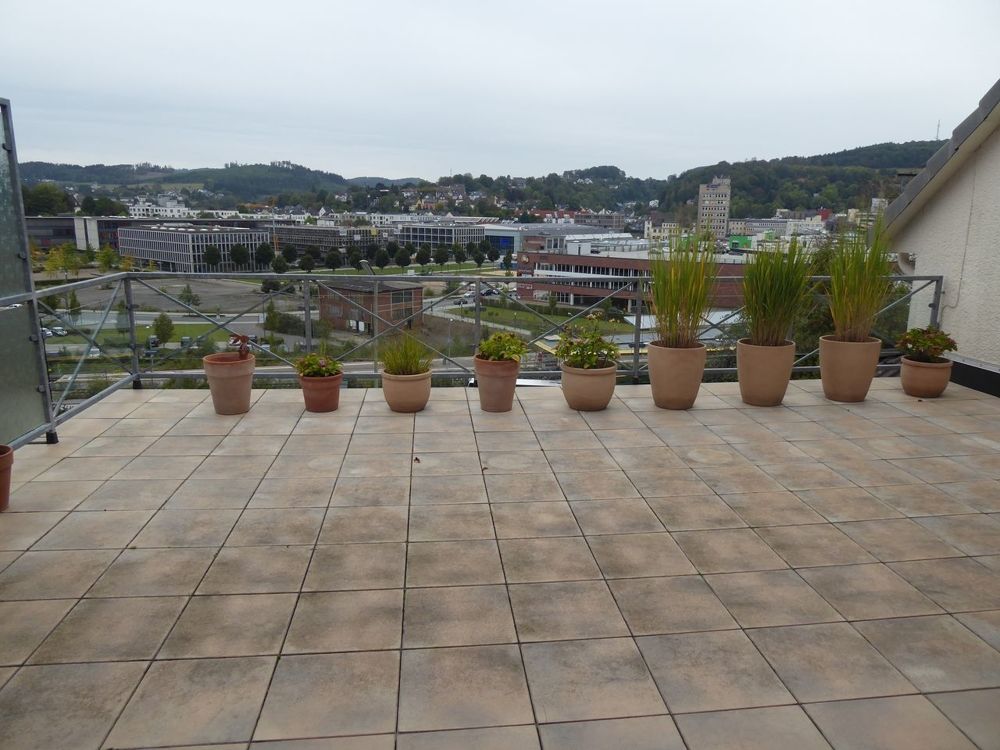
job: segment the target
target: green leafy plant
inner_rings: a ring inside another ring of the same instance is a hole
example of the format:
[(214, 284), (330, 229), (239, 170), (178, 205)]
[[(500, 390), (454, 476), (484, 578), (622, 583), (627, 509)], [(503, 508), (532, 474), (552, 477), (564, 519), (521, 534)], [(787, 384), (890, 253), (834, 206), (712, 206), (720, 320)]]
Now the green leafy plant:
[(421, 342), (409, 335), (398, 335), (390, 339), (381, 351), (381, 356), (384, 372), (393, 375), (416, 375), (425, 373), (430, 370), (431, 358), (429, 349)]
[(616, 365), (619, 355), (618, 346), (604, 339), (600, 331), (601, 312), (596, 312), (587, 316), (583, 323), (567, 325), (559, 336), (559, 341), (554, 350), (555, 356), (570, 368), (595, 369)]
[(746, 267), (743, 279), (744, 307), (743, 315), (747, 324), (749, 343), (756, 346), (781, 346), (786, 342), (793, 326), (805, 308), (811, 296), (812, 284), (810, 278), (812, 266), (810, 256), (799, 246), (794, 236), (786, 249), (780, 248), (757, 253), (753, 257), (753, 262)]
[(957, 343), (947, 334), (933, 326), (925, 328), (914, 328), (901, 335), (896, 342), (896, 346), (902, 354), (913, 360), (921, 362), (938, 363), (948, 361), (940, 355), (947, 351), (956, 351)]
[(710, 244), (704, 236), (686, 237), (676, 234), (670, 237), (668, 254), (660, 248), (650, 253), (651, 280), (650, 284), (651, 302), (657, 336), (656, 344), (673, 348), (691, 348), (698, 345), (698, 332), (711, 303), (711, 294), (717, 270)]
[(488, 360), (508, 360), (519, 361), (528, 350), (527, 344), (513, 333), (505, 331), (499, 331), (480, 342), (477, 353), (480, 358)]
[(295, 367), (299, 375), (305, 377), (326, 377), (338, 375), (342, 372), (342, 364), (333, 358), (326, 355), (325, 352), (315, 352), (304, 355), (295, 362)]
[(834, 325), (834, 338), (839, 341), (854, 342), (865, 342), (870, 335), (879, 311), (894, 287), (888, 277), (892, 268), (888, 252), (888, 238), (880, 215), (875, 222), (870, 245), (863, 231), (841, 232), (836, 241), (830, 261), (830, 279), (828, 297), (831, 315)]

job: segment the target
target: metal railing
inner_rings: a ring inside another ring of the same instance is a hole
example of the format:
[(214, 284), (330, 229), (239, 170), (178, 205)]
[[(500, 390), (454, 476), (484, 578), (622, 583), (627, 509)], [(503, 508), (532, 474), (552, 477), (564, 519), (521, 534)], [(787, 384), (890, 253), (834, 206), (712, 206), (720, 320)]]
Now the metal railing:
[[(45, 337), (50, 411), (46, 422), (19, 439), (16, 445), (56, 430), (57, 426), (124, 386), (142, 387), (143, 381), (171, 380), (178, 384), (204, 378), (199, 355), (215, 349), (228, 334), (254, 331), (258, 382), (294, 380), (293, 357), (322, 347), (345, 364), (345, 380), (372, 382), (378, 378), (379, 344), (397, 334), (418, 337), (435, 356), (434, 375), (440, 383), (449, 378), (466, 382), (474, 376), (471, 356), (475, 344), (487, 331), (512, 329), (529, 341), (537, 354), (521, 366), (526, 377), (551, 380), (562, 374), (551, 352), (555, 337), (563, 329), (596, 310), (628, 308), (604, 325), (620, 346), (619, 374), (639, 383), (648, 377), (643, 347), (655, 337), (643, 324), (649, 277), (574, 275), (544, 276), (464, 275), (459, 274), (387, 275), (123, 272), (72, 282), (0, 298), (0, 305), (34, 304), (42, 326), (62, 327), (74, 342), (71, 346)], [(733, 349), (742, 311), (739, 307), (716, 319), (707, 318), (699, 337), (711, 347), (705, 376), (719, 378), (735, 373)], [(937, 324), (943, 279), (939, 276), (891, 276), (898, 290), (880, 313), (906, 306), (920, 293), (928, 295), (926, 324)], [(199, 324), (200, 330), (176, 346), (143, 344), (140, 327), (163, 309), (178, 328)], [(518, 297), (516, 284), (527, 284), (587, 297), (585, 304), (569, 307)], [(276, 335), (295, 339), (292, 347), (277, 346), (274, 331), (266, 329), (275, 315), (286, 324), (301, 319), (301, 331)], [(233, 282), (206, 304), (190, 291), (190, 282), (221, 282)], [(405, 292), (398, 282), (413, 282), (410, 311), (392, 308), (392, 292)], [(797, 373), (815, 372), (818, 349), (798, 353), (794, 368)], [(80, 294), (92, 298), (75, 310), (57, 303)], [(335, 324), (355, 320), (355, 331), (330, 330), (332, 317)], [(740, 276), (718, 276), (718, 284), (738, 284)], [(460, 352), (454, 352), (452, 333), (460, 327)], [(445, 283), (441, 295), (423, 297), (424, 292)], [(880, 364), (883, 373), (895, 370), (899, 364)], [(226, 312), (222, 312), (218, 297), (225, 297)], [(185, 284), (181, 293), (168, 288)]]

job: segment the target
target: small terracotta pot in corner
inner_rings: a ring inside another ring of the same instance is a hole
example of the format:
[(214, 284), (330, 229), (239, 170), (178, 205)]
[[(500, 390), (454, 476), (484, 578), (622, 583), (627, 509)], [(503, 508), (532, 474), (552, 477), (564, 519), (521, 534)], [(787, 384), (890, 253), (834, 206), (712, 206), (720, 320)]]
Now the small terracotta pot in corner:
[(520, 367), (520, 362), (516, 360), (487, 360), (476, 355), (474, 358), (477, 386), (481, 410), (488, 412), (508, 412), (512, 410), (513, 400)]
[(668, 347), (654, 342), (648, 345), (648, 353), (649, 375), (653, 401), (657, 407), (675, 410), (689, 409), (694, 405), (702, 381), (707, 354), (706, 345), (699, 343), (696, 347), (682, 348)]
[(5, 511), (9, 506), (11, 479), (14, 451), (10, 446), (4, 445), (0, 445), (0, 512)]
[(740, 339), (737, 343), (737, 362), (738, 380), (742, 402), (755, 406), (776, 406), (781, 404), (787, 389), (795, 359), (795, 343), (787, 340), (783, 345), (773, 346), (760, 346), (751, 344), (748, 339)]
[(381, 372), (383, 393), (387, 404), (392, 412), (411, 413), (422, 411), (426, 406), (431, 392), (431, 371), (412, 375), (397, 375), (389, 374)]
[(938, 362), (923, 362), (912, 359), (908, 356), (902, 356), (901, 361), (901, 371), (900, 376), (902, 388), (907, 395), (920, 398), (936, 398), (941, 396), (950, 381), (953, 362), (943, 358)]
[(561, 363), (562, 376), (561, 381), (562, 391), (567, 404), (571, 409), (579, 411), (597, 411), (605, 409), (613, 397), (617, 376), (617, 365), (590, 369), (571, 367)]
[(323, 413), (337, 410), (339, 406), (339, 399), (343, 376), (342, 372), (336, 375), (313, 377), (299, 375), (299, 381), (303, 394), (306, 412)]
[(255, 363), (255, 355), (249, 354), (245, 359), (240, 359), (238, 352), (222, 352), (203, 356), (203, 366), (208, 382), (215, 411), (220, 415), (233, 415), (247, 413), (250, 407), (251, 392)]
[(830, 335), (820, 337), (819, 345), (821, 381), (825, 397), (830, 400), (851, 403), (864, 401), (876, 372), (882, 345), (879, 339), (872, 337), (862, 342), (841, 341)]

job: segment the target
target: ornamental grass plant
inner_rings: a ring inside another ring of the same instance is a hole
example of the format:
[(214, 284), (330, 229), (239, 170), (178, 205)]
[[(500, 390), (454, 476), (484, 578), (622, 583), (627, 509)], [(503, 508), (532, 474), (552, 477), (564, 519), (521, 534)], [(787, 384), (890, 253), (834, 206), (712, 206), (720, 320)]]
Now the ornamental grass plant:
[(705, 315), (710, 308), (717, 267), (711, 248), (712, 240), (710, 235), (684, 237), (677, 233), (670, 237), (668, 253), (659, 248), (650, 253), (651, 280), (650, 284), (651, 302), (657, 336), (654, 344), (671, 348), (692, 348), (698, 346), (698, 335)]
[(403, 334), (395, 336), (388, 341), (380, 353), (384, 372), (393, 375), (419, 375), (429, 371), (431, 364), (431, 354), (426, 345), (411, 336)]
[(834, 340), (846, 342), (863, 342), (868, 340), (879, 312), (894, 287), (888, 277), (893, 267), (889, 257), (888, 239), (881, 215), (876, 218), (870, 244), (863, 230), (839, 233), (830, 262), (830, 277), (828, 298), (831, 315), (834, 325)]
[(795, 323), (809, 302), (813, 287), (811, 280), (812, 264), (808, 253), (798, 245), (797, 239), (793, 237), (787, 248), (780, 247), (755, 254), (752, 263), (746, 266), (743, 281), (744, 308), (743, 315), (747, 325), (749, 343), (755, 346), (781, 346), (785, 344)]

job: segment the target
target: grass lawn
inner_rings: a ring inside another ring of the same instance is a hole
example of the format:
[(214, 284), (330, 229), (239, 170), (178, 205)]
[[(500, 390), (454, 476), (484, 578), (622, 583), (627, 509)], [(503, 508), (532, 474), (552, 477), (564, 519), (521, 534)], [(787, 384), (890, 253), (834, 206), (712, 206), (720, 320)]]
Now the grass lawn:
[[(538, 334), (548, 330), (551, 326), (535, 314), (522, 308), (518, 309), (501, 308), (486, 306), (482, 309), (482, 322), (487, 325), (493, 323), (522, 328)], [(611, 334), (631, 333), (634, 329), (630, 324), (624, 322), (602, 321), (601, 326), (602, 333)], [(542, 313), (555, 323), (565, 323), (574, 313), (567, 313), (561, 310), (555, 314)], [(468, 318), (475, 318), (475, 309), (452, 309), (448, 312), (453, 312)]]
[[(174, 323), (174, 333), (170, 342), (177, 343), (181, 337), (188, 336), (193, 340), (198, 336), (208, 332), (212, 328), (212, 324), (206, 323)], [(97, 334), (96, 340), (102, 344), (118, 342), (128, 338), (128, 334), (119, 332), (115, 327), (114, 317), (109, 317), (110, 325)], [(86, 340), (81, 335), (68, 335), (63, 337), (53, 337), (45, 340), (49, 347), (65, 344), (85, 344)], [(137, 323), (136, 328), (139, 343), (143, 345), (147, 337), (154, 335), (151, 324), (147, 329), (146, 324)], [(209, 335), (209, 340), (217, 342), (224, 342), (228, 340), (229, 334), (221, 328)]]

